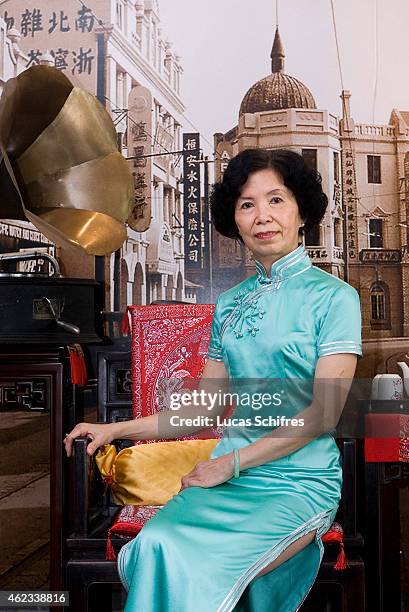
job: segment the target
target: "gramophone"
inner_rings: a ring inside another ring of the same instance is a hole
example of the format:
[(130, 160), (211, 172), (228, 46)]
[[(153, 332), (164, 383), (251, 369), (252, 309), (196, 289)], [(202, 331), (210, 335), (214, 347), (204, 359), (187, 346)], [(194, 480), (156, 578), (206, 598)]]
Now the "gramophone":
[[(126, 237), (126, 222), (132, 209), (134, 193), (133, 178), (127, 162), (117, 150), (117, 137), (114, 125), (107, 111), (93, 95), (73, 85), (61, 71), (47, 66), (34, 66), (6, 83), (0, 102), (0, 218), (29, 221), (55, 245), (71, 249), (74, 257), (84, 253), (91, 255), (107, 255), (120, 248)], [(95, 339), (94, 324), (94, 292), (96, 283), (92, 280), (63, 278), (58, 274), (45, 278), (22, 278), (3, 274), (0, 279), (1, 286), (0, 305), (0, 342), (66, 341)], [(65, 328), (60, 324), (63, 318), (73, 323)]]
[(0, 141), (3, 160), (1, 170), (1, 217), (12, 219), (28, 219), (55, 244), (67, 244), (93, 255), (106, 255), (118, 249), (126, 238), (125, 221), (129, 216), (133, 198), (133, 180), (128, 164), (117, 150), (117, 138), (114, 125), (106, 110), (94, 96), (74, 86), (60, 70), (46, 66), (34, 66), (7, 82), (0, 103)]

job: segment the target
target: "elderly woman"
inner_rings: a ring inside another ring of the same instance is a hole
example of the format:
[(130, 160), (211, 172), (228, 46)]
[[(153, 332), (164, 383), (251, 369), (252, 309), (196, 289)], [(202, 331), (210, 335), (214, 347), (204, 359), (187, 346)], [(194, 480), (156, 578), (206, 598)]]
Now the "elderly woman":
[[(342, 474), (338, 446), (329, 431), (336, 425), (346, 399), (361, 351), (359, 297), (353, 287), (313, 265), (299, 237), (323, 219), (327, 204), (318, 172), (309, 169), (300, 155), (288, 150), (245, 150), (231, 160), (220, 183), (214, 186), (211, 203), (215, 228), (223, 235), (243, 242), (255, 258), (256, 274), (219, 296), (215, 309), (208, 358), (202, 379), (230, 379), (252, 392), (274, 390), (279, 405), (237, 405), (234, 417), (263, 416), (258, 427), (254, 417), (250, 426), (228, 426), (208, 461), (202, 462), (182, 479), (182, 490), (148, 522), (137, 537), (122, 548), (118, 561), (121, 578), (128, 592), (126, 612), (219, 612), (252, 610), (256, 612), (292, 612), (299, 609), (315, 580), (323, 554), (322, 535), (328, 530), (336, 514), (341, 492)], [(115, 438), (150, 439), (158, 437), (158, 416), (154, 415), (139, 420), (108, 425), (78, 424), (65, 441), (70, 455), (73, 437), (86, 434), (92, 438), (89, 453)], [(264, 416), (281, 416), (277, 426), (267, 426)]]

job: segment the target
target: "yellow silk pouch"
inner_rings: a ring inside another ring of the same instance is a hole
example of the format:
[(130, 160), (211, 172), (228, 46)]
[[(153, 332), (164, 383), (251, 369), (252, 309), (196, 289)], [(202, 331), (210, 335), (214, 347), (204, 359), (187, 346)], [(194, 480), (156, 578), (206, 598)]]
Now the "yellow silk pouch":
[(105, 481), (110, 485), (115, 503), (122, 505), (164, 505), (180, 490), (182, 477), (191, 471), (199, 462), (208, 460), (213, 449), (219, 441), (218, 439), (171, 441), (137, 445), (121, 450), (118, 454), (114, 445), (106, 445), (102, 447), (96, 456), (96, 463)]

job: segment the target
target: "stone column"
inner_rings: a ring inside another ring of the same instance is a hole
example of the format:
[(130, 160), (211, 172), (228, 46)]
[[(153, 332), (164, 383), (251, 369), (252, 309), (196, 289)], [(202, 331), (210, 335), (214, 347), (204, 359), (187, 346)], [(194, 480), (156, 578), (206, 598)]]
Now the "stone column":
[[(116, 104), (117, 96), (117, 82), (116, 78), (117, 72), (117, 65), (114, 59), (109, 55), (107, 55), (106, 62), (107, 82), (106, 86), (107, 96), (110, 100)], [(111, 104), (107, 99), (107, 110), (111, 110)]]
[(163, 182), (160, 181), (158, 184), (157, 195), (157, 203), (156, 201), (157, 207), (155, 213), (156, 213), (154, 216), (158, 222), (163, 223), (164, 217), (164, 186)]

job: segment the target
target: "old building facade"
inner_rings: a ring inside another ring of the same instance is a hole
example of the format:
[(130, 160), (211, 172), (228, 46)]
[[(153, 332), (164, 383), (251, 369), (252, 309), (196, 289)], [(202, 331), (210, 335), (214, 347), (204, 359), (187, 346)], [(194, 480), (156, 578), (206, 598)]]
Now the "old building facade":
[[(341, 119), (327, 110), (318, 109), (312, 94), (304, 84), (284, 72), (284, 49), (277, 28), (271, 53), (272, 73), (249, 88), (240, 106), (238, 124), (226, 133), (215, 133), (215, 163), (216, 181), (220, 178), (230, 158), (245, 148), (290, 148), (301, 154), (322, 176), (323, 187), (329, 198), (329, 206), (321, 225), (304, 236), (304, 243), (314, 264), (352, 284), (360, 294), (363, 317), (363, 337), (370, 340), (409, 335), (408, 219), (406, 203), (409, 181), (409, 113), (393, 109), (388, 125), (364, 125), (355, 123), (351, 115), (349, 91), (342, 92), (343, 114)], [(248, 252), (237, 242), (221, 237), (213, 231), (213, 276), (217, 293), (254, 273), (254, 265)]]
[(344, 92), (343, 117), (340, 122), (340, 136), (344, 159), (343, 188), (347, 218), (347, 225), (349, 244), (349, 263), (350, 281), (360, 292), (363, 315), (363, 336), (368, 339), (408, 336), (409, 326), (407, 279), (408, 253), (407, 184), (407, 166), (405, 162), (409, 149), (409, 113), (393, 109), (388, 124), (382, 125), (361, 124), (355, 123), (351, 114), (348, 92)]
[[(149, 204), (150, 226), (146, 231), (136, 231), (130, 227), (127, 239), (121, 250), (120, 261), (114, 266), (115, 256), (106, 259), (106, 283), (109, 290), (108, 309), (124, 309), (127, 304), (145, 304), (156, 299), (183, 299), (185, 295), (181, 195), (179, 187), (182, 167), (180, 154), (172, 153), (180, 150), (185, 108), (181, 96), (181, 80), (183, 71), (180, 60), (162, 31), (157, 0), (90, 0), (85, 4), (77, 0), (68, 3), (43, 0), (40, 4), (34, 0), (9, 0), (3, 14), (9, 33), (16, 30), (26, 57), (25, 68), (38, 63), (54, 66), (63, 71), (74, 84), (95, 94), (111, 114), (117, 129), (119, 146), (125, 157), (140, 158), (130, 160), (139, 204)], [(60, 251), (64, 273), (71, 276), (91, 276), (94, 272), (94, 258), (84, 256), (82, 261), (73, 261)], [(136, 87), (141, 89), (143, 101), (142, 106), (129, 107), (129, 96)], [(120, 277), (120, 290), (114, 303), (114, 269)]]

